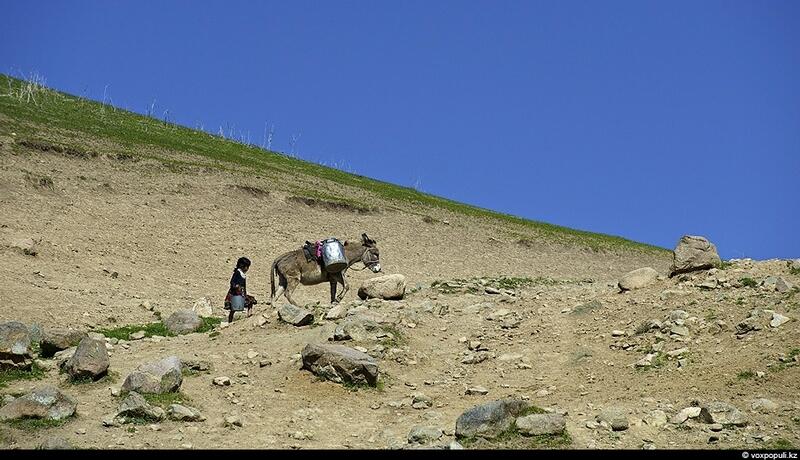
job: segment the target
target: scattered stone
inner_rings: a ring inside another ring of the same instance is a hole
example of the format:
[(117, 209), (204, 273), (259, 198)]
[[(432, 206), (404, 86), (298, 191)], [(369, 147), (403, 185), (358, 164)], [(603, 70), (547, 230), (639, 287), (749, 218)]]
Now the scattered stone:
[(308, 344), (302, 351), (303, 368), (323, 378), (339, 383), (365, 383), (371, 386), (376, 386), (379, 375), (378, 363), (374, 358), (364, 353), (342, 345), (314, 344)]
[(611, 332), (611, 336), (614, 337), (618, 337), (625, 336), (625, 332), (621, 330), (612, 330)]
[(436, 427), (424, 426), (416, 426), (408, 433), (407, 437), (408, 443), (426, 444), (430, 442), (436, 441), (442, 438), (443, 434), (442, 430)]
[(392, 274), (368, 279), (364, 281), (358, 291), (358, 295), (361, 299), (376, 298), (387, 300), (398, 300), (404, 297), (406, 286), (406, 277), (400, 274)]
[(791, 319), (787, 317), (780, 314), (776, 312), (773, 312), (773, 314), (772, 318), (770, 322), (770, 327), (775, 328), (779, 327), (789, 321)]
[(627, 273), (620, 278), (618, 285), (620, 291), (624, 291), (643, 288), (652, 284), (657, 280), (658, 272), (654, 269), (650, 267), (645, 267)]
[(105, 342), (93, 339), (86, 336), (78, 345), (75, 354), (64, 364), (64, 370), (69, 374), (72, 379), (87, 379), (96, 380), (106, 375), (110, 364), (109, 357)]
[(257, 352), (253, 350), (248, 350), (247, 355), (247, 359), (252, 360), (260, 356), (260, 353)]
[(671, 334), (677, 335), (683, 337), (687, 337), (691, 334), (690, 333), (688, 328), (684, 326), (673, 326), (670, 331)]
[(196, 409), (178, 404), (171, 404), (166, 411), (168, 417), (172, 420), (190, 422), (197, 422), (204, 421), (205, 417)]
[(195, 311), (191, 310), (178, 310), (168, 317), (164, 324), (171, 333), (180, 335), (194, 332), (202, 327), (203, 322)]
[(57, 436), (49, 436), (38, 445), (38, 450), (71, 450), (75, 448), (65, 439), (61, 437)]
[(689, 349), (684, 347), (679, 349), (674, 350), (667, 352), (667, 356), (674, 358), (681, 356), (689, 352)]
[(646, 416), (644, 420), (646, 424), (658, 428), (660, 428), (666, 425), (668, 421), (668, 418), (665, 412), (661, 410), (653, 410)]
[(314, 320), (314, 314), (308, 310), (286, 303), (279, 306), (278, 313), (279, 319), (285, 322), (298, 327), (312, 324)]
[(325, 315), (324, 318), (327, 320), (335, 320), (340, 319), (345, 317), (347, 313), (347, 308), (342, 304), (337, 304), (331, 308)]
[(129, 336), (130, 340), (139, 340), (144, 339), (146, 335), (145, 331), (138, 331), (131, 333)]
[(88, 335), (84, 332), (71, 329), (45, 329), (42, 335), (41, 348), (41, 356), (48, 357), (52, 356), (58, 352), (76, 346)]
[(610, 426), (613, 431), (618, 431), (627, 430), (629, 426), (629, 422), (625, 413), (621, 408), (606, 408), (597, 417), (597, 421), (601, 423), (605, 422)]
[(635, 363), (635, 367), (639, 367), (641, 368), (648, 367), (652, 366), (653, 362), (652, 364), (653, 359), (658, 355), (654, 353), (650, 353)]
[(12, 321), (0, 324), (0, 370), (9, 369), (29, 369), (32, 364), (31, 340), (28, 328), (21, 322)]
[(670, 321), (674, 322), (687, 319), (689, 315), (686, 311), (680, 310), (674, 310), (670, 312), (669, 317)]
[(462, 364), (477, 364), (484, 361), (488, 358), (488, 353), (484, 352), (480, 352), (476, 353), (470, 353), (465, 356), (461, 361)]
[(566, 427), (565, 417), (562, 414), (533, 414), (516, 418), (516, 426), (521, 434), (528, 436), (549, 435), (553, 435), (563, 433)]
[(241, 427), (243, 426), (243, 422), (240, 416), (230, 415), (230, 416), (226, 416), (224, 419), (224, 426), (227, 427)]
[(50, 420), (63, 420), (73, 415), (77, 406), (77, 401), (71, 397), (63, 393), (53, 386), (42, 386), (25, 395), (15, 399), (9, 403), (0, 408), (0, 421), (17, 420), (27, 418), (38, 418)]
[(213, 384), (219, 386), (229, 386), (231, 385), (231, 381), (229, 377), (225, 376), (220, 376), (213, 379)]
[(519, 399), (503, 399), (472, 407), (459, 416), (456, 422), (455, 437), (460, 439), (478, 436), (491, 439), (508, 429), (522, 412), (530, 406), (527, 402)]
[(750, 332), (758, 331), (762, 329), (760, 323), (759, 318), (750, 316), (736, 325), (736, 332), (737, 336), (742, 336)]
[(510, 362), (519, 360), (525, 357), (521, 354), (517, 353), (505, 353), (496, 358), (500, 361), (505, 362)]
[(424, 409), (432, 407), (433, 403), (431, 398), (421, 393), (417, 393), (412, 396), (412, 408), (417, 409)]
[(202, 297), (195, 302), (191, 310), (198, 315), (197, 316), (204, 318), (209, 317), (213, 317), (214, 315), (211, 301), (207, 297)]
[(778, 405), (772, 401), (768, 399), (764, 398), (760, 398), (753, 401), (751, 405), (752, 410), (765, 414), (774, 412), (778, 409)]
[(465, 394), (468, 395), (484, 395), (488, 394), (489, 390), (481, 386), (475, 386), (477, 387), (472, 387), (467, 389)]
[(463, 450), (464, 448), (462, 444), (461, 444), (457, 441), (451, 441), (448, 445), (448, 449), (451, 450)]
[(264, 367), (272, 365), (272, 361), (271, 361), (267, 359), (263, 359), (259, 361), (259, 367), (263, 368)]
[(122, 386), (123, 391), (134, 391), (142, 393), (168, 393), (177, 391), (180, 387), (182, 382), (182, 365), (180, 359), (176, 356), (171, 356), (158, 361), (141, 365), (127, 377)]
[(24, 255), (35, 256), (39, 253), (36, 245), (32, 238), (23, 238), (12, 241), (9, 246), (13, 249), (16, 249), (22, 252)]
[(673, 261), (670, 271), (670, 277), (679, 274), (698, 270), (709, 269), (721, 264), (721, 260), (717, 252), (716, 247), (705, 238), (701, 236), (684, 235), (680, 240), (673, 253)]
[(143, 396), (135, 391), (131, 391), (127, 396), (120, 404), (117, 411), (117, 418), (121, 420), (127, 417), (155, 419), (156, 420), (163, 420), (166, 415), (164, 410), (159, 407), (153, 406), (146, 401)]
[(793, 285), (789, 282), (782, 278), (778, 278), (775, 285), (776, 290), (780, 293), (785, 293), (791, 291), (793, 287)]
[(709, 426), (709, 429), (713, 432), (719, 432), (723, 430), (724, 428), (723, 424), (715, 423)]
[(678, 425), (682, 424), (690, 418), (696, 418), (700, 416), (702, 411), (702, 407), (692, 407), (688, 407), (683, 409), (671, 418), (670, 423)]
[(581, 315), (589, 312), (595, 310), (602, 308), (603, 305), (601, 301), (597, 299), (591, 301), (580, 305), (573, 308), (570, 313), (571, 314)]
[(710, 417), (710, 423), (719, 423), (723, 425), (732, 425), (741, 427), (746, 425), (747, 421), (745, 415), (737, 408), (727, 403), (720, 401), (713, 401), (705, 406), (704, 408), (708, 413)]
[(376, 340), (378, 335), (384, 336), (388, 334), (383, 332), (378, 323), (369, 317), (364, 315), (355, 315), (348, 318), (341, 324), (336, 327), (333, 336), (333, 340), (338, 341), (349, 340), (351, 339), (357, 341)]
[(504, 308), (500, 308), (489, 313), (486, 317), (486, 319), (492, 321), (497, 320), (511, 313), (510, 310)]

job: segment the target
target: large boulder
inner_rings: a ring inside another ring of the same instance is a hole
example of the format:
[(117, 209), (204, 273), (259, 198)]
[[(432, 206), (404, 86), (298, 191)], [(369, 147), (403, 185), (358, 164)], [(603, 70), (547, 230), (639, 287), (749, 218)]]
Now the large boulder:
[(88, 335), (84, 332), (71, 329), (59, 329), (45, 329), (42, 335), (41, 348), (41, 355), (45, 357), (49, 357), (60, 351), (75, 347)]
[(625, 291), (629, 290), (638, 289), (648, 286), (654, 283), (658, 276), (658, 272), (654, 269), (650, 267), (645, 267), (627, 273), (621, 277), (618, 282), (618, 286), (621, 291)]
[(180, 359), (175, 356), (171, 356), (156, 362), (144, 364), (140, 366), (125, 379), (122, 388), (125, 391), (135, 391), (141, 393), (168, 393), (178, 391), (182, 382), (182, 367)]
[(405, 276), (398, 274), (392, 274), (368, 279), (364, 281), (358, 291), (358, 295), (361, 299), (376, 298), (387, 300), (395, 300), (402, 299), (405, 293), (406, 285), (406, 281)]
[(20, 322), (13, 321), (0, 324), (0, 370), (13, 369), (29, 369), (32, 363), (31, 342), (29, 331), (26, 325)]
[(339, 383), (367, 384), (376, 387), (379, 374), (378, 363), (374, 358), (360, 351), (341, 345), (317, 344), (308, 344), (302, 351), (303, 368), (323, 378)]
[(721, 264), (721, 260), (717, 252), (715, 245), (709, 242), (706, 238), (699, 236), (684, 235), (680, 240), (673, 253), (673, 263), (670, 270), (670, 277), (679, 274), (698, 270), (709, 269)]
[(516, 419), (530, 406), (526, 401), (518, 399), (503, 399), (476, 406), (469, 409), (461, 414), (456, 421), (455, 435), (458, 439), (476, 437), (493, 438), (504, 432), (514, 424)]
[(30, 393), (16, 399), (7, 404), (0, 409), (0, 421), (16, 420), (28, 418), (37, 418), (51, 420), (62, 420), (71, 416), (75, 413), (77, 402), (72, 398), (62, 393), (55, 386), (44, 386), (34, 390)]
[(74, 379), (87, 379), (96, 380), (106, 375), (110, 362), (108, 353), (105, 342), (86, 337), (79, 344), (74, 354), (64, 365), (64, 370)]
[(629, 429), (629, 422), (625, 410), (615, 407), (603, 409), (596, 418), (598, 423), (605, 423), (614, 431), (621, 431)]
[(178, 404), (171, 404), (166, 411), (168, 418), (172, 420), (190, 422), (197, 422), (207, 420), (200, 412), (200, 411), (192, 407), (185, 406)]
[(714, 401), (709, 403), (703, 408), (710, 415), (709, 419), (709, 423), (715, 423), (725, 425), (743, 426), (747, 425), (747, 420), (744, 413), (734, 406), (722, 401)]
[(560, 434), (564, 432), (566, 428), (566, 421), (564, 416), (560, 414), (533, 414), (516, 418), (516, 426), (520, 433), (527, 436), (550, 435)]
[(279, 319), (295, 326), (304, 326), (313, 323), (314, 319), (314, 314), (311, 312), (302, 308), (289, 304), (284, 304), (278, 308), (278, 313)]
[(203, 323), (197, 313), (191, 310), (178, 310), (168, 317), (164, 323), (167, 329), (172, 333), (177, 335), (190, 333), (200, 329)]

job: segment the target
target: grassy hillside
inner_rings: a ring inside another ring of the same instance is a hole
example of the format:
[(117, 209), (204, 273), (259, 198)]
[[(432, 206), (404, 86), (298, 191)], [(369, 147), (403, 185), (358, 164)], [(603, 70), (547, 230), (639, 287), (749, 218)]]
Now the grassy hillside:
[[(53, 148), (78, 156), (92, 156), (100, 144), (106, 153), (155, 159), (171, 166), (201, 166), (242, 171), (276, 177), (290, 175), (336, 184), (365, 192), (397, 207), (422, 206), (440, 208), (464, 215), (522, 226), (537, 237), (565, 244), (588, 247), (597, 250), (632, 250), (657, 253), (664, 253), (665, 249), (612, 236), (578, 230), (520, 218), (460, 203), (399, 186), (293, 158), (283, 154), (240, 143), (221, 137), (49, 89), (34, 81), (24, 81), (0, 74), (0, 136), (8, 138), (15, 132), (15, 144), (43, 149)], [(287, 183), (286, 190), (309, 197), (353, 204), (353, 198), (336, 194), (336, 187), (329, 187), (324, 191), (311, 187)]]

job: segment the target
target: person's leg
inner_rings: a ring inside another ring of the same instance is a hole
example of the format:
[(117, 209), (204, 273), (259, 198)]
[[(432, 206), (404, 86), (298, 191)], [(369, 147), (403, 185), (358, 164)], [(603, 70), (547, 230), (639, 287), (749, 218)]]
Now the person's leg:
[(231, 308), (229, 312), (228, 319), (228, 323), (232, 323), (235, 311)]

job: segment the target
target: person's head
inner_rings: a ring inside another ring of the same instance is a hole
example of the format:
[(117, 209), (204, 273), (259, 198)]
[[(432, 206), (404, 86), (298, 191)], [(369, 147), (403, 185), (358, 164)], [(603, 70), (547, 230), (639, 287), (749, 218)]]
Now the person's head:
[(251, 264), (251, 262), (248, 258), (244, 257), (240, 257), (237, 261), (236, 269), (240, 269), (244, 272), (246, 272), (249, 268)]

